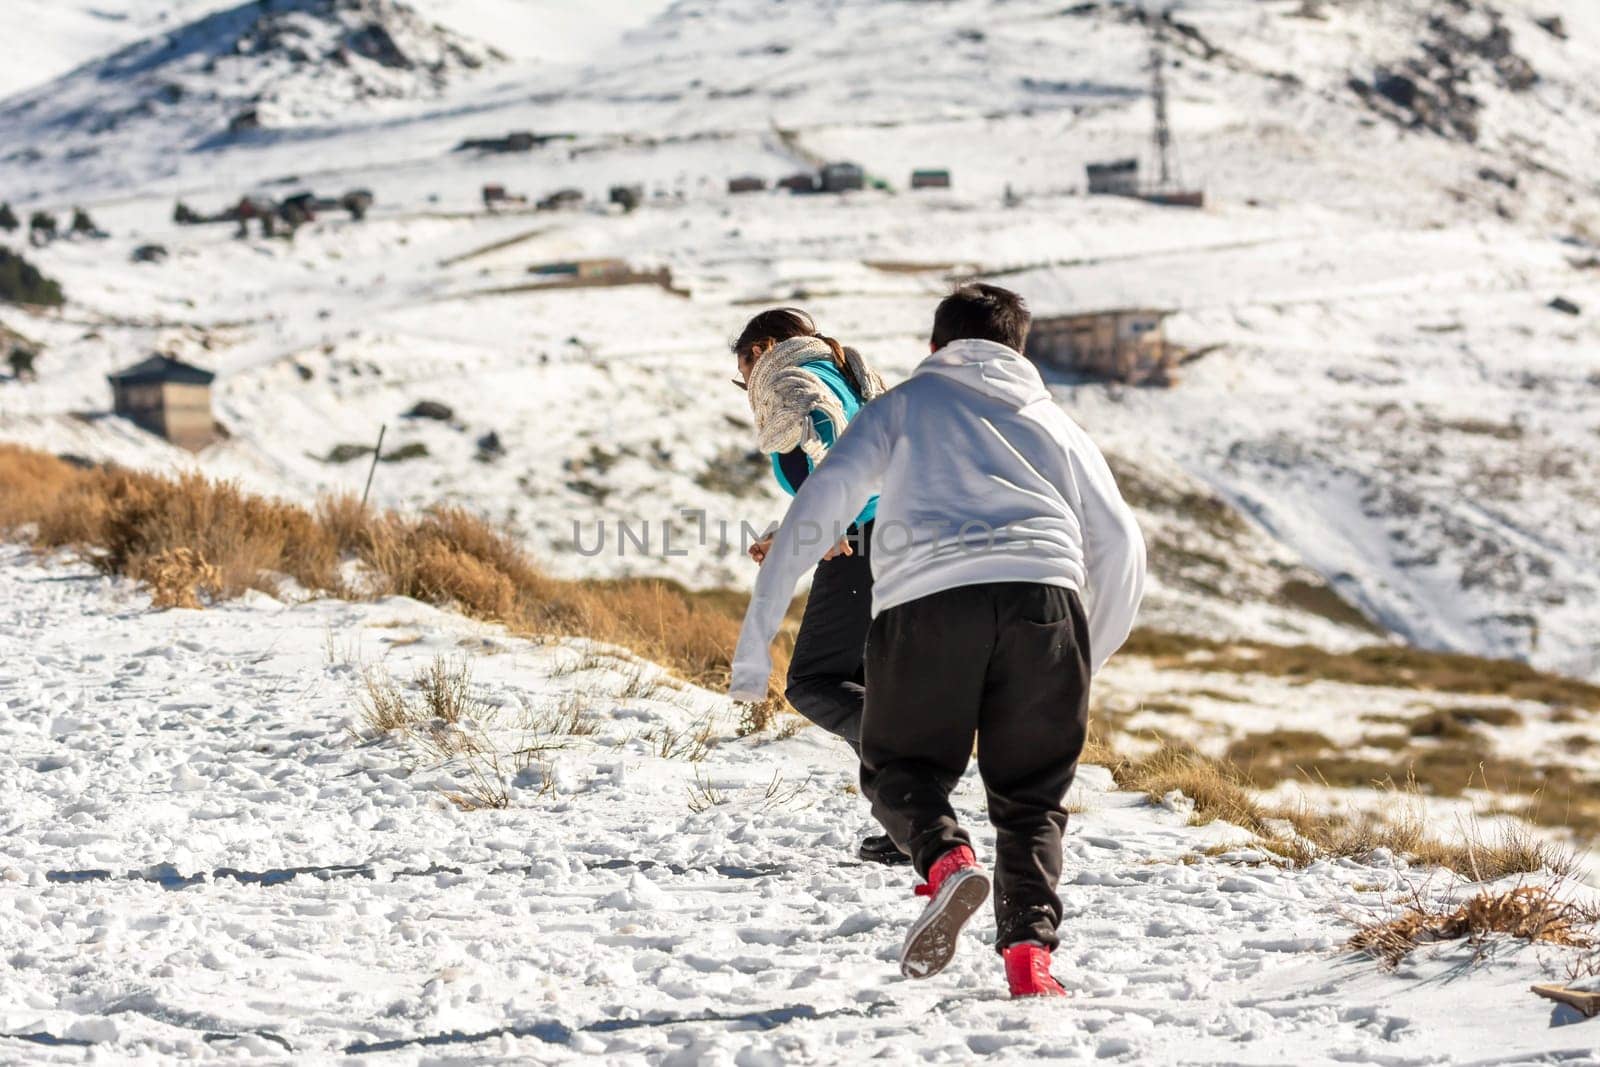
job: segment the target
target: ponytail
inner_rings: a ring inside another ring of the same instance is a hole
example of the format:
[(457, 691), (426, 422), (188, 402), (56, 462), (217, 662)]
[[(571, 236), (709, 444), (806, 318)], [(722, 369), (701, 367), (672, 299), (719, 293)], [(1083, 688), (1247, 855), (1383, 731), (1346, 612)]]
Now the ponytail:
[(832, 352), (832, 362), (858, 397), (865, 397), (865, 388), (863, 383), (858, 381), (849, 364), (845, 350), (838, 341), (830, 337), (818, 333), (813, 336), (825, 343)]

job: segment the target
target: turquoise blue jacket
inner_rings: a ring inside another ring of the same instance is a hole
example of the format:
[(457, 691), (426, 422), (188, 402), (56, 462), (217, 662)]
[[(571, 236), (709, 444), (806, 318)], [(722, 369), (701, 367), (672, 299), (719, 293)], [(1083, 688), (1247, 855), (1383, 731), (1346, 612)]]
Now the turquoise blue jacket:
[[(840, 401), (847, 422), (853, 419), (864, 403), (831, 360), (818, 360), (802, 364), (802, 368), (816, 375)], [(770, 453), (775, 478), (786, 493), (793, 496), (814, 467), (812, 460), (802, 449), (797, 448), (787, 453)], [(820, 411), (813, 411), (811, 415), (815, 428), (825, 447), (831, 449), (836, 439), (832, 421)], [(875, 518), (879, 498), (874, 495), (856, 518), (855, 524), (859, 527)]]

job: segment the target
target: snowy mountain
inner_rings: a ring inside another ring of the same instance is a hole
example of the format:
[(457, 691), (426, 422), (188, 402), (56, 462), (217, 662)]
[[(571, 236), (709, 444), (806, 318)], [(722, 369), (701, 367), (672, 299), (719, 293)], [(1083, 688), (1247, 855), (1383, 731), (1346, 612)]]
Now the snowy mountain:
[[(498, 51), (429, 22), (402, 0), (252, 0), (138, 42), (8, 102), (0, 122), (21, 120), (75, 160), (86, 161), (122, 142), (164, 141), (181, 150), (210, 149), (255, 130), (295, 128), (370, 110), (380, 103), (438, 97), (458, 79), (504, 60)], [(21, 150), (25, 161), (34, 159), (37, 151)]]

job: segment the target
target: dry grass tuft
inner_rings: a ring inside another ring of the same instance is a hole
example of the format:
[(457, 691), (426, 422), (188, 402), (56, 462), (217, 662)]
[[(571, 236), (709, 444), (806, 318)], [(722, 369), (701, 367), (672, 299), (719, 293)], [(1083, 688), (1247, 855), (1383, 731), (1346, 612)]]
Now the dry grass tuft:
[(337, 549), (342, 554), (355, 554), (363, 546), (372, 516), (372, 511), (361, 502), (360, 498), (349, 492), (324, 496), (318, 502), (316, 508), (316, 519), (332, 538)]
[(1191, 822), (1198, 825), (1223, 820), (1255, 834), (1260, 846), (1299, 866), (1320, 858), (1365, 858), (1384, 850), (1418, 864), (1444, 868), (1480, 883), (1511, 875), (1546, 871), (1565, 876), (1576, 865), (1572, 853), (1541, 840), (1517, 824), (1508, 824), (1491, 836), (1477, 822), (1461, 826), (1453, 839), (1438, 837), (1426, 816), (1415, 779), (1402, 788), (1386, 783), (1396, 797), (1385, 816), (1366, 812), (1334, 812), (1298, 803), (1267, 803), (1260, 798), (1258, 782), (1238, 764), (1164, 741), (1137, 759), (1122, 755), (1102, 734), (1092, 732), (1081, 761), (1107, 767), (1120, 788), (1140, 792), (1157, 803), (1176, 790), (1194, 802)]
[[(465, 508), (438, 508), (416, 516), (373, 512), (348, 495), (325, 498), (313, 509), (248, 494), (231, 483), (210, 481), (197, 474), (166, 476), (111, 467), (85, 470), (39, 451), (0, 444), (0, 531), (23, 536), (40, 549), (75, 548), (103, 571), (152, 583), (160, 605), (200, 606), (203, 597), (227, 598), (251, 588), (273, 593), (284, 576), (311, 592), (344, 597), (355, 595), (340, 578), (340, 564), (347, 557), (361, 560), (378, 591), (451, 607), (526, 635), (584, 636), (624, 647), (698, 684), (717, 686), (727, 682), (745, 601), (741, 594), (692, 592), (667, 580), (571, 581), (549, 576), (507, 535)], [(782, 641), (774, 653), (777, 679), (788, 665)]]
[(493, 709), (473, 694), (469, 660), (439, 657), (416, 673), (409, 691), (380, 669), (370, 668), (363, 674), (362, 721), (371, 736), (398, 731), (407, 732), (427, 755), (441, 761), (472, 752), (480, 747), (467, 729), (494, 717)]
[[(782, 707), (777, 700), (769, 698), (765, 701), (747, 704), (742, 708), (739, 722), (736, 728), (736, 736), (743, 738), (764, 732), (773, 725)], [(797, 717), (791, 717), (791, 723), (804, 723)]]
[(1493, 935), (1582, 949), (1594, 945), (1592, 928), (1600, 918), (1600, 912), (1559, 899), (1548, 887), (1520, 886), (1507, 891), (1480, 893), (1451, 910), (1448, 903), (1434, 905), (1416, 899), (1397, 918), (1363, 923), (1349, 942), (1350, 947), (1366, 953), (1393, 968), (1418, 946), (1434, 942), (1465, 939), (1474, 946), (1482, 946)]
[(1310, 645), (1283, 646), (1251, 641), (1220, 641), (1165, 631), (1140, 630), (1134, 633), (1122, 651), (1173, 666), (1211, 672), (1339, 682), (1347, 684), (1430, 690), (1442, 693), (1490, 695), (1554, 705), (1570, 705), (1587, 709), (1600, 709), (1600, 685), (1541, 672), (1525, 663), (1383, 644), (1337, 652)]
[(692, 813), (699, 814), (728, 802), (730, 797), (719, 789), (697, 769), (694, 784), (690, 789), (688, 806)]
[(545, 717), (541, 725), (549, 733), (568, 736), (592, 736), (600, 731), (600, 722), (591, 712), (584, 700), (579, 694), (573, 692), (566, 695), (555, 711)]
[(1421, 865), (1446, 869), (1475, 882), (1490, 882), (1509, 876), (1545, 872), (1564, 877), (1573, 872), (1577, 861), (1570, 851), (1538, 838), (1524, 826), (1509, 822), (1491, 833), (1475, 820), (1460, 825), (1454, 838), (1438, 837), (1413, 787), (1396, 791), (1396, 801), (1386, 816), (1363, 813), (1338, 813), (1284, 805), (1269, 812), (1269, 818), (1293, 828), (1295, 838), (1314, 857), (1362, 859), (1383, 850)]
[(660, 725), (641, 735), (640, 739), (646, 742), (654, 755), (664, 759), (680, 759), (697, 763), (703, 761), (717, 742), (714, 733), (714, 726), (711, 716), (707, 715), (688, 728), (680, 729), (666, 725)]
[(140, 565), (141, 576), (150, 588), (153, 605), (158, 608), (179, 608), (198, 609), (203, 606), (200, 597), (202, 592), (213, 595), (219, 590), (221, 582), (219, 571), (189, 548), (167, 549), (155, 557), (144, 559)]
[(369, 736), (380, 736), (409, 728), (419, 720), (408, 694), (385, 673), (374, 668), (368, 668), (363, 674), (364, 690), (361, 699), (361, 719)]
[(232, 483), (211, 481), (193, 472), (169, 477), (109, 467), (84, 470), (44, 454), (10, 445), (0, 445), (0, 529), (27, 533), (40, 548), (78, 548), (103, 571), (147, 581), (163, 575), (167, 598), (197, 606), (199, 592), (227, 598), (251, 588), (274, 592), (280, 575), (290, 577), (308, 589), (341, 593), (337, 572), (338, 552), (334, 539), (312, 514), (295, 505), (250, 495)]
[[(500, 724), (500, 710), (473, 694), (470, 661), (439, 657), (415, 674), (410, 687), (405, 687), (380, 670), (370, 668), (363, 673), (362, 721), (369, 735), (398, 734), (410, 748), (416, 761), (430, 765), (454, 765), (465, 779), (461, 789), (443, 791), (444, 797), (462, 811), (510, 808), (514, 780), (549, 753), (565, 746), (563, 742), (550, 739), (559, 734), (585, 734), (598, 729), (579, 704), (572, 702), (543, 718), (527, 717), (519, 724), (523, 742), (509, 753), (498, 750), (485, 731)], [(540, 796), (552, 792), (553, 784), (547, 768)]]
[(1114, 758), (1108, 767), (1119, 787), (1143, 793), (1153, 801), (1159, 801), (1176, 790), (1194, 802), (1192, 821), (1198, 825), (1220, 820), (1232, 823), (1259, 835), (1266, 833), (1265, 813), (1243, 776), (1236, 767), (1186, 748), (1163, 743), (1152, 752), (1136, 759)]

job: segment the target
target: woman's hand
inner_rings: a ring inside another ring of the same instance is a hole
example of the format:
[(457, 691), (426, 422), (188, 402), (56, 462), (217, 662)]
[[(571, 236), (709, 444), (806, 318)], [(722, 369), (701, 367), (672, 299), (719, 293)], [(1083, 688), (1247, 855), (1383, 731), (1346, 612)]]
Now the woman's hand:
[[(749, 557), (759, 565), (763, 563), (770, 550), (775, 535), (770, 535), (753, 543), (748, 550)], [(854, 549), (848, 537), (841, 540), (824, 555), (823, 560), (828, 561), (840, 556), (854, 556)]]
[(840, 540), (837, 545), (833, 546), (823, 557), (823, 561), (828, 561), (840, 556), (853, 556), (854, 552), (853, 548), (848, 537)]

